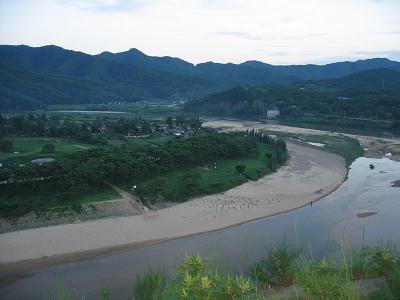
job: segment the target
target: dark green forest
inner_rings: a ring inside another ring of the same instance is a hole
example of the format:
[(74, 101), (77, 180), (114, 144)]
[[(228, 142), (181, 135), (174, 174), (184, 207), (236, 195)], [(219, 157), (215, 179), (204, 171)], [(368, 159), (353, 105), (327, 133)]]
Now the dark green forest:
[(367, 70), (382, 68), (393, 70), (400, 70), (400, 63), (384, 59), (371, 59), (352, 62), (344, 62), (320, 65), (275, 66), (255, 61), (250, 61), (239, 64), (223, 64), (210, 62), (194, 65), (178, 58), (149, 56), (135, 49), (119, 53), (104, 52), (98, 55), (92, 55), (68, 50), (55, 46), (33, 47), (0, 45), (0, 111), (18, 111), (43, 109), (52, 104), (86, 104), (128, 102), (147, 100), (173, 100), (185, 101), (201, 98), (210, 93), (221, 91), (239, 85), (258, 86), (268, 84), (291, 84), (307, 80), (325, 80), (343, 77)]
[(335, 122), (339, 118), (341, 122), (345, 122), (349, 125), (355, 126), (359, 123), (363, 126), (363, 118), (371, 124), (375, 121), (376, 125), (398, 130), (400, 117), (400, 72), (387, 69), (378, 69), (365, 71), (340, 79), (316, 81), (309, 81), (288, 85), (267, 85), (255, 87), (238, 86), (222, 92), (211, 94), (201, 99), (186, 104), (186, 110), (199, 113), (230, 116), (267, 116), (267, 109), (280, 109), (280, 120), (310, 120), (314, 118), (316, 122)]

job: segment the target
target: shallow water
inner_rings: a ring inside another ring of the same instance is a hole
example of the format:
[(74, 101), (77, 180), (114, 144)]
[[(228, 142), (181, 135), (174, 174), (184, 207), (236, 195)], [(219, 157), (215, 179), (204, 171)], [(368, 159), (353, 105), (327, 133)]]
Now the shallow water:
[[(348, 180), (335, 191), (316, 203), (287, 213), (212, 232), (166, 242), (120, 253), (102, 256), (76, 263), (69, 263), (37, 270), (27, 277), (0, 289), (1, 299), (48, 299), (64, 290), (78, 298), (85, 295), (85, 299), (100, 299), (102, 288), (107, 288), (111, 291), (112, 299), (128, 299), (132, 294), (132, 286), (136, 275), (142, 273), (148, 268), (165, 270), (169, 272), (188, 254), (199, 253), (204, 256), (211, 256), (218, 267), (235, 272), (241, 271), (265, 254), (265, 246), (279, 243), (284, 239), (296, 244), (315, 257), (328, 253), (340, 250), (343, 240), (355, 246), (366, 245), (379, 245), (389, 241), (400, 246), (400, 188), (390, 187), (393, 181), (400, 179), (400, 163), (385, 159), (358, 158), (351, 166)], [(370, 164), (375, 166), (374, 170), (369, 169)]]

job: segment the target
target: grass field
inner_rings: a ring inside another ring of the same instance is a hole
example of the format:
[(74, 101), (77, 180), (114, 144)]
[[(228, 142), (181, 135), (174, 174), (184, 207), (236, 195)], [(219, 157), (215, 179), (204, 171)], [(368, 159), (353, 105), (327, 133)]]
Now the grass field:
[[(81, 150), (86, 150), (92, 148), (98, 147), (99, 146), (83, 143), (74, 139), (64, 138), (30, 137), (13, 137), (9, 138), (13, 144), (13, 152), (7, 153), (0, 152), (0, 161), (7, 159), (12, 159), (19, 162), (25, 162), (36, 158), (43, 157), (53, 157), (56, 155), (61, 154), (72, 153)], [(42, 153), (42, 147), (47, 144), (55, 145), (55, 153)]]
[[(181, 104), (166, 102), (141, 102), (125, 103), (97, 104), (64, 105), (48, 105), (46, 113), (56, 113), (56, 111), (98, 111), (100, 112), (90, 113), (90, 115), (98, 116), (127, 117), (157, 117), (174, 116), (182, 112), (182, 106)], [(102, 113), (100, 111), (119, 112), (125, 112), (129, 114), (118, 114)], [(84, 114), (86, 113), (78, 113), (67, 112), (63, 114)]]
[[(138, 185), (137, 193), (145, 202), (154, 204), (159, 201), (182, 202), (194, 197), (222, 192), (241, 184), (249, 180), (255, 180), (271, 172), (268, 168), (268, 160), (265, 156), (266, 152), (270, 152), (270, 146), (263, 144), (259, 144), (257, 155), (240, 159), (236, 159), (210, 162), (205, 166), (178, 170), (171, 172), (137, 183), (131, 183), (124, 188), (128, 189), (134, 184)], [(246, 166), (244, 173), (240, 175), (236, 170), (236, 166), (240, 164)]]
[[(125, 140), (117, 137), (109, 137), (107, 140), (107, 145), (102, 146), (93, 144), (85, 143), (75, 139), (67, 138), (30, 137), (15, 137), (7, 138), (13, 142), (13, 150), (9, 153), (0, 152), (0, 163), (4, 160), (11, 160), (20, 163), (25, 163), (37, 158), (52, 157), (59, 155), (101, 147), (105, 147), (120, 146), (125, 143), (142, 145), (161, 144), (176, 138), (173, 136), (153, 136), (146, 138), (126, 138)], [(55, 145), (55, 153), (42, 153), (42, 147), (48, 144)]]

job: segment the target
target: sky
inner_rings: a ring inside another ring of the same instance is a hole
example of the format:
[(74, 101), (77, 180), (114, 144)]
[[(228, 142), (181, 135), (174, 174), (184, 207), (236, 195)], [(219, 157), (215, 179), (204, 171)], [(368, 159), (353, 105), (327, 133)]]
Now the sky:
[(64, 48), (97, 55), (103, 51), (118, 52), (136, 48), (149, 55), (179, 57), (195, 64), (210, 61), (225, 63), (229, 62), (240, 63), (249, 60), (257, 60), (273, 64), (300, 64), (313, 63), (322, 64), (337, 61), (382, 57), (400, 61), (400, 0), (51, 0), (0, 0), (0, 44), (39, 46), (54, 44)]

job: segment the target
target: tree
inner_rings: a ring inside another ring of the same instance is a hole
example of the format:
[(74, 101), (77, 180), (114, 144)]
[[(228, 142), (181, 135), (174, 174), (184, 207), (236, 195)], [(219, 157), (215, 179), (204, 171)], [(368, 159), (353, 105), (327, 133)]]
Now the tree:
[(173, 118), (170, 116), (168, 116), (166, 120), (166, 122), (169, 128), (171, 129), (173, 126)]
[(42, 146), (42, 148), (41, 152), (44, 153), (54, 153), (55, 151), (55, 146), (51, 144), (46, 144)]
[(9, 140), (0, 140), (0, 151), (3, 152), (11, 152), (13, 147), (13, 143)]
[(243, 173), (246, 168), (247, 167), (241, 164), (240, 165), (236, 165), (236, 167), (235, 167), (237, 172), (240, 174), (244, 174)]

